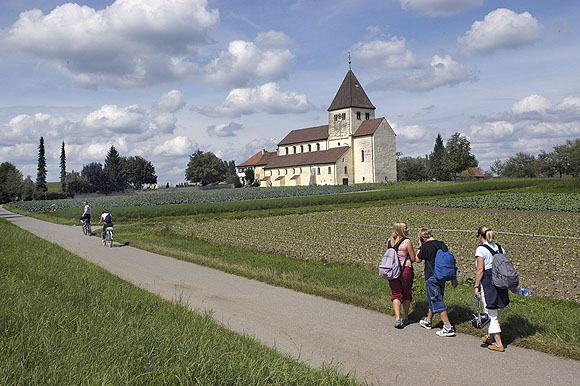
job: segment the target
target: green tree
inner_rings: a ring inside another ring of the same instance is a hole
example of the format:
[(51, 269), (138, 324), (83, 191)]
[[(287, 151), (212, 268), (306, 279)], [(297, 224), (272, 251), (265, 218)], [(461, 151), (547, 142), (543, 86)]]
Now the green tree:
[(76, 173), (74, 170), (66, 174), (66, 181), (68, 192), (73, 194), (82, 193), (88, 193), (94, 191), (92, 186), (88, 179), (77, 172)]
[(490, 169), (491, 173), (499, 177), (501, 177), (503, 176), (504, 168), (505, 167), (504, 162), (499, 159), (496, 159), (492, 164), (490, 167)]
[(428, 161), (427, 157), (404, 157), (399, 160), (397, 167), (398, 173), (398, 179), (404, 181), (418, 181), (425, 180), (429, 177)]
[[(110, 191), (107, 174), (101, 163), (93, 162), (83, 166), (80, 175), (85, 178), (88, 182), (90, 186), (88, 188), (82, 187), (88, 192), (100, 192), (105, 193)], [(81, 192), (77, 188), (77, 193)]]
[(444, 159), (444, 167), (449, 174), (454, 175), (472, 167), (478, 166), (478, 162), (475, 157), (471, 152), (470, 141), (459, 133), (454, 133), (450, 139), (447, 142), (445, 147), (446, 151)]
[(576, 177), (580, 177), (580, 139), (572, 140), (568, 140), (565, 144), (554, 147), (554, 156), (556, 165), (561, 177), (564, 173)]
[(124, 163), (123, 161), (124, 172), (126, 177), (127, 183), (135, 189), (141, 189), (146, 184), (157, 184), (157, 177), (155, 174), (155, 168), (151, 162), (139, 156), (132, 156), (127, 158), (123, 157)]
[(62, 192), (66, 192), (66, 163), (65, 144), (63, 140), (61, 147), (60, 160), (60, 176), (61, 188)]
[(36, 190), (40, 192), (47, 192), (46, 180), (47, 174), (45, 152), (44, 141), (43, 137), (40, 137), (40, 141), (38, 149), (38, 162), (37, 171), (36, 186)]
[(528, 177), (536, 177), (536, 159), (532, 154), (528, 154), (523, 152), (518, 152), (516, 155), (511, 157), (506, 160), (504, 164), (503, 177), (521, 178)]
[(28, 201), (33, 199), (34, 197), (34, 183), (31, 176), (29, 174), (23, 182), (23, 191), (22, 196), (23, 200), (27, 200)]
[(440, 134), (438, 134), (435, 141), (434, 148), (432, 152), (429, 156), (429, 178), (437, 180), (449, 180), (449, 173), (445, 170), (443, 161), (445, 157), (446, 150), (444, 146), (443, 141)]
[(198, 150), (191, 155), (188, 164), (188, 166), (185, 172), (185, 179), (190, 182), (205, 185), (213, 183), (217, 183), (225, 180), (227, 169), (226, 164), (211, 152), (204, 152)]
[(246, 186), (247, 185), (251, 185), (254, 183), (255, 177), (254, 169), (252, 168), (248, 168), (243, 172), (245, 173), (245, 177), (244, 177)]
[(16, 166), (9, 162), (3, 162), (0, 166), (0, 203), (3, 203), (18, 199), (22, 197), (24, 185), (21, 172), (16, 167)]
[(104, 168), (107, 174), (108, 187), (110, 191), (123, 191), (126, 186), (126, 179), (123, 166), (123, 161), (121, 157), (118, 152), (113, 145), (112, 145), (105, 159)]

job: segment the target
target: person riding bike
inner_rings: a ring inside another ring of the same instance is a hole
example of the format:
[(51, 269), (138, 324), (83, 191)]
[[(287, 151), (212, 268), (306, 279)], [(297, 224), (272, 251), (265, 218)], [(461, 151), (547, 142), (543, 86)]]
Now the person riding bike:
[(83, 201), (84, 209), (82, 216), (79, 219), (82, 224), (85, 219), (86, 221), (86, 222), (90, 224), (91, 212), (91, 207), (89, 206), (87, 201)]
[(104, 245), (106, 243), (105, 239), (106, 233), (106, 229), (109, 227), (113, 227), (112, 216), (112, 214), (106, 209), (104, 209), (101, 215), (100, 219), (99, 224), (103, 223), (102, 234), (102, 241)]

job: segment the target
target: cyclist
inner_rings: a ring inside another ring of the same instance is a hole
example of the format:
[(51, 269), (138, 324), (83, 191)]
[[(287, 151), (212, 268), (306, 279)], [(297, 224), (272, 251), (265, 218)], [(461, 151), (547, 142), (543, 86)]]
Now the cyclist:
[(106, 230), (109, 227), (113, 227), (112, 216), (112, 214), (106, 209), (104, 209), (101, 215), (100, 219), (99, 224), (103, 223), (102, 234), (102, 242), (104, 246), (106, 242), (105, 240)]
[(81, 223), (86, 219), (87, 223), (91, 224), (90, 223), (91, 213), (91, 207), (89, 206), (87, 201), (83, 201), (84, 209), (82, 216), (79, 218)]

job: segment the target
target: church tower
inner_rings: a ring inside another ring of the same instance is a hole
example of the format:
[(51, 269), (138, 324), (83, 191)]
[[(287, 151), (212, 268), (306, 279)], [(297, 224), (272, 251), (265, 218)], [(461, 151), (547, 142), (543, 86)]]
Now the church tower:
[(353, 72), (349, 69), (333, 101), (328, 109), (329, 113), (329, 134), (328, 139), (330, 147), (342, 146), (346, 145), (351, 146), (351, 140), (352, 136), (363, 122), (375, 118), (375, 107), (369, 99)]

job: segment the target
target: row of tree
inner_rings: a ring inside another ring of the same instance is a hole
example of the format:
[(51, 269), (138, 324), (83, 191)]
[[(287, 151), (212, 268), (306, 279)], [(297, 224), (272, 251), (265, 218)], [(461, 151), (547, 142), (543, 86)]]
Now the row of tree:
[(140, 156), (136, 156), (124, 157), (120, 155), (114, 146), (111, 146), (103, 163), (94, 162), (84, 165), (80, 173), (73, 171), (65, 174), (64, 186), (66, 187), (66, 191), (73, 194), (80, 193), (90, 193), (95, 192), (106, 193), (122, 191), (129, 189), (141, 189), (144, 185), (157, 183), (157, 178), (153, 164)]
[(568, 175), (576, 177), (580, 177), (580, 138), (573, 140), (568, 140), (564, 145), (555, 146), (551, 152), (541, 151), (537, 157), (531, 154), (520, 152), (504, 161), (497, 160), (491, 165), (490, 170), (493, 174), (502, 177), (548, 177)]
[(437, 135), (433, 150), (430, 155), (423, 157), (398, 157), (397, 162), (397, 168), (398, 180), (430, 180), (447, 181), (455, 178), (456, 174), (473, 167), (478, 166), (478, 161), (471, 152), (471, 148), (469, 140), (458, 133), (454, 133), (444, 146), (440, 133)]

